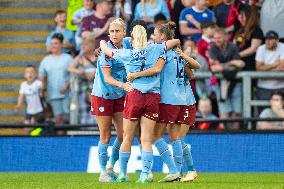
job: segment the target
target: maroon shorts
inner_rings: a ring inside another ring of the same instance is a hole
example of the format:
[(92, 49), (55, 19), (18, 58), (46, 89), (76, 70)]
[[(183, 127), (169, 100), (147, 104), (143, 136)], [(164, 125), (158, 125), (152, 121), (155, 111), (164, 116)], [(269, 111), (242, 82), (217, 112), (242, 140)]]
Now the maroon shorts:
[(127, 93), (125, 101), (125, 107), (124, 111), (123, 116), (125, 119), (134, 120), (138, 120), (143, 116), (147, 118), (152, 120), (157, 121), (159, 116), (159, 110), (160, 94), (154, 93), (142, 93), (136, 89), (132, 91), (128, 93)]
[(101, 97), (92, 96), (91, 101), (91, 113), (92, 115), (103, 116), (113, 116), (114, 113), (119, 112), (123, 112), (124, 108), (124, 103), (125, 97), (122, 97), (118, 99), (105, 99)]
[(165, 104), (161, 103), (159, 106), (160, 112), (159, 123), (176, 124), (185, 124), (190, 126), (194, 125), (196, 116), (196, 109), (195, 105), (190, 106), (178, 105), (173, 105)]

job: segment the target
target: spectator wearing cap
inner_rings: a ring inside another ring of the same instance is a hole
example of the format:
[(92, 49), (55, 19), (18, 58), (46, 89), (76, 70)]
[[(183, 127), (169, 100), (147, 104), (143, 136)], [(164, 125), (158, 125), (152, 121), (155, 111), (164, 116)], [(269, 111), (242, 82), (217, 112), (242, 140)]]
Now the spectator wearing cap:
[(112, 14), (113, 6), (112, 0), (95, 0), (96, 4), (96, 8), (94, 14), (83, 18), (81, 28), (82, 36), (83, 38), (87, 38), (92, 37), (96, 39), (96, 48), (100, 47), (99, 46), (99, 41), (108, 39), (108, 31), (109, 25), (112, 20), (114, 20), (114, 18), (109, 16)]
[[(284, 44), (280, 42), (279, 43), (279, 38), (278, 34), (274, 31), (268, 31), (265, 36), (265, 44), (264, 44), (257, 49), (256, 58), (255, 57), (256, 63), (256, 70), (259, 71), (284, 71)], [(276, 91), (280, 91), (284, 94), (284, 81), (283, 79), (279, 80), (275, 79), (259, 79), (257, 83), (256, 96), (257, 100), (269, 100), (272, 93)]]
[(192, 7), (188, 7), (183, 10), (180, 15), (179, 22), (179, 26), (181, 35), (182, 35), (184, 40), (191, 38), (195, 41), (198, 41), (201, 37), (202, 32), (201, 29), (201, 24), (207, 21), (215, 21), (215, 17), (213, 12), (212, 11), (208, 9), (208, 5), (209, 1), (207, 0), (196, 0), (194, 6)]

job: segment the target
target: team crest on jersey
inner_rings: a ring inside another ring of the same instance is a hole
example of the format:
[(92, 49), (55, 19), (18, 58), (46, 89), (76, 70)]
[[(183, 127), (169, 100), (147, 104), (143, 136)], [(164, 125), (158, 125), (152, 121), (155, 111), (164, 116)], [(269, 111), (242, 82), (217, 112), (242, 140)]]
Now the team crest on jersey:
[(157, 115), (159, 114), (155, 113), (154, 112), (153, 117), (157, 118), (159, 116)]
[(99, 110), (100, 112), (104, 112), (104, 107), (100, 107)]

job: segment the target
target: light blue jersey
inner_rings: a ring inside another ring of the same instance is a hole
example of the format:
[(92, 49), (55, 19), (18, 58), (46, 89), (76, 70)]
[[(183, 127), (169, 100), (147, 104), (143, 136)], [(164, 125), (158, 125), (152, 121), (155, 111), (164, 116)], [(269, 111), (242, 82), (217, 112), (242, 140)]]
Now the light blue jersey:
[(186, 96), (187, 104), (188, 106), (193, 105), (196, 103), (195, 97), (192, 90), (190, 83), (190, 82), (187, 76), (184, 78), (186, 78), (185, 81)]
[[(126, 72), (128, 74), (142, 71), (154, 66), (159, 58), (165, 53), (166, 46), (166, 42), (162, 44), (152, 44), (148, 45), (146, 49), (142, 50), (135, 49), (131, 50), (127, 49), (117, 50), (114, 51), (114, 59), (125, 64)], [(160, 93), (160, 79), (159, 75), (154, 75), (156, 76), (145, 77), (139, 78), (134, 80), (131, 84), (133, 88), (138, 90), (143, 93)]]
[(161, 103), (175, 105), (192, 105), (193, 101), (195, 102), (195, 100), (189, 83), (188, 79), (185, 75), (184, 68), (185, 62), (174, 50), (170, 49), (170, 50), (166, 52), (166, 62), (163, 70), (161, 73)]
[[(101, 55), (98, 60), (97, 63), (97, 70), (93, 85), (92, 94), (94, 96), (101, 97), (105, 99), (117, 99), (122, 97), (126, 95), (126, 92), (121, 88), (110, 85), (105, 82), (103, 73), (102, 68), (111, 68), (111, 73), (112, 77), (116, 80), (124, 83), (127, 81), (126, 78), (126, 73), (124, 65), (122, 62), (119, 62), (114, 59), (111, 59), (107, 57), (104, 53), (101, 53)], [(118, 49), (110, 42), (108, 42), (108, 46), (113, 49)], [(125, 46), (124, 44), (123, 47)]]
[(166, 62), (162, 72), (161, 73), (161, 103), (175, 105), (186, 105), (186, 95), (185, 82), (184, 65), (182, 64), (182, 60), (178, 54), (174, 51), (171, 48), (170, 50), (166, 52)]

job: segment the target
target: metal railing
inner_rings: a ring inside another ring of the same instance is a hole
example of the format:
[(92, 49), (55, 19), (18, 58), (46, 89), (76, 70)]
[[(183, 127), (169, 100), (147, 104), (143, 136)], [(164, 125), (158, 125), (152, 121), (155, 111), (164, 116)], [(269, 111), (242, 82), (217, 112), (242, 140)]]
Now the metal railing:
[[(257, 106), (268, 106), (270, 102), (266, 101), (258, 100), (253, 100), (252, 97), (252, 93), (251, 89), (252, 85), (252, 80), (261, 78), (262, 79), (284, 79), (284, 72), (265, 72), (244, 71), (237, 73), (237, 74), (236, 78), (240, 79), (242, 82), (242, 104), (243, 112), (242, 114), (243, 118), (251, 118), (252, 114), (252, 107)], [(79, 92), (78, 78), (76, 75), (72, 75), (71, 82), (71, 95), (70, 118), (70, 123), (73, 124), (78, 124), (79, 122), (79, 111), (78, 90)], [(211, 77), (214, 76), (220, 79), (224, 78), (222, 74), (213, 74), (210, 72), (197, 72), (196, 75), (196, 79), (206, 79)], [(252, 129), (252, 125), (250, 121), (249, 123), (248, 121), (247, 126), (248, 129)]]

